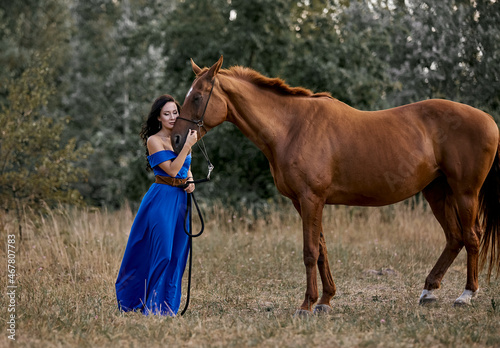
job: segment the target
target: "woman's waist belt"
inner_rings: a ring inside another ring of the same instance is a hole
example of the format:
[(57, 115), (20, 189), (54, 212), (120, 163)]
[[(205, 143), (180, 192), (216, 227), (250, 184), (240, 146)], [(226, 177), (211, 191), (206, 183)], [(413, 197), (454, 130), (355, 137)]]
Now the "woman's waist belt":
[(155, 183), (162, 184), (164, 184), (176, 187), (179, 186), (185, 185), (187, 181), (187, 178), (183, 179), (176, 178), (165, 176), (156, 175), (155, 178)]

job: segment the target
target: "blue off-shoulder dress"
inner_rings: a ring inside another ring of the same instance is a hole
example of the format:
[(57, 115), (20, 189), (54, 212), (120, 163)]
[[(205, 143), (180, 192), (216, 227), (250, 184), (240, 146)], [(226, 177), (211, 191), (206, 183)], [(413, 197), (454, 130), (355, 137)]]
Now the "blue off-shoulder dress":
[[(155, 314), (172, 316), (177, 314), (180, 305), (181, 295), (181, 283), (186, 264), (189, 248), (189, 239), (184, 230), (184, 222), (186, 211), (187, 194), (183, 189), (163, 184), (153, 183), (141, 202), (140, 206), (132, 226), (118, 276), (115, 285), (119, 309), (126, 311), (140, 310), (144, 315)], [(173, 151), (164, 150), (147, 157), (155, 175), (169, 176), (158, 165), (163, 162), (175, 159), (177, 155)], [(189, 154), (176, 178), (186, 178), (191, 164), (191, 155)]]

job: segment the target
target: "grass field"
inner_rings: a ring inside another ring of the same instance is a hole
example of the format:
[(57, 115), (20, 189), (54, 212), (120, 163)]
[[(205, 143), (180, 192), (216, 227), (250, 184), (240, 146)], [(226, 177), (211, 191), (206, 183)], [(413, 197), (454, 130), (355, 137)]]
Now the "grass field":
[[(302, 302), (305, 289), (305, 273), (302, 261), (302, 241), (301, 222), (291, 206), (286, 204), (257, 216), (244, 211), (234, 212), (219, 205), (204, 208), (207, 225), (205, 234), (194, 241), (193, 289), (190, 307), (185, 316), (176, 318), (146, 317), (137, 313), (120, 313), (116, 307), (114, 284), (134, 215), (127, 207), (116, 212), (60, 208), (38, 221), (24, 221), (24, 241), (15, 240), (16, 254), (15, 341), (8, 339), (9, 299), (4, 285), (0, 302), (2, 324), (0, 347), (298, 347), (500, 347), (500, 281), (494, 278), (489, 285), (481, 274), (479, 298), (469, 307), (453, 308), (453, 301), (462, 293), (465, 283), (465, 252), (461, 253), (444, 278), (437, 304), (423, 307), (417, 303), (425, 278), (444, 246), (444, 236), (429, 210), (423, 204), (406, 203), (380, 208), (326, 207), (323, 219), (331, 266), (338, 291), (332, 302), (334, 311), (330, 314), (300, 319), (293, 318), (294, 311)], [(9, 216), (2, 216), (2, 250), (7, 250), (8, 234), (14, 233), (16, 226)], [(2, 284), (8, 284), (8, 255), (3, 251), (0, 256)]]

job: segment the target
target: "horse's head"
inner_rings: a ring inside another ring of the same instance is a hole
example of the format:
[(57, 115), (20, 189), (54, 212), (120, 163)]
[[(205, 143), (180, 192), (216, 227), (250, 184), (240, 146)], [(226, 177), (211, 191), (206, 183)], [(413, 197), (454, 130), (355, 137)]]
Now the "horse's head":
[(198, 131), (198, 139), (204, 136), (209, 130), (225, 121), (227, 114), (227, 106), (225, 101), (220, 95), (220, 87), (217, 81), (216, 76), (221, 67), (223, 59), (222, 56), (212, 67), (201, 69), (191, 59), (192, 69), (197, 76), (186, 96), (179, 116), (172, 131), (172, 145), (175, 152), (179, 153), (183, 148), (189, 129), (193, 129)]

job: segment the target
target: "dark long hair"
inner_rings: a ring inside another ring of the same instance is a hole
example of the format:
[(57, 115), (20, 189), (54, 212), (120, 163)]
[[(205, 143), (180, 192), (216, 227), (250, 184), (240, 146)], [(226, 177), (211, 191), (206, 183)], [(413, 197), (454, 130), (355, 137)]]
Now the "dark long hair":
[[(164, 105), (169, 102), (173, 102), (176, 104), (178, 113), (180, 113), (180, 104), (170, 95), (166, 94), (157, 98), (153, 103), (150, 111), (146, 120), (143, 124), (140, 134), (144, 145), (146, 149), (146, 156), (150, 155), (147, 148), (147, 141), (149, 137), (157, 133), (161, 128), (161, 124), (158, 118)], [(148, 161), (147, 168), (149, 171), (151, 168)]]

